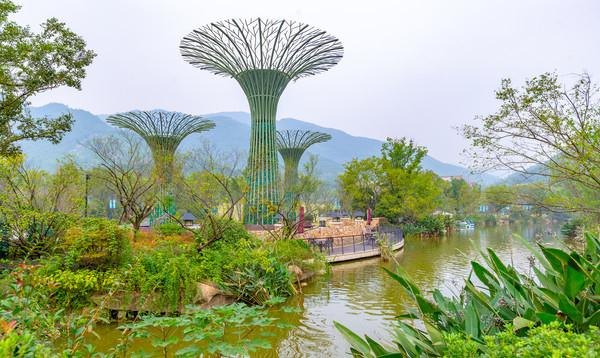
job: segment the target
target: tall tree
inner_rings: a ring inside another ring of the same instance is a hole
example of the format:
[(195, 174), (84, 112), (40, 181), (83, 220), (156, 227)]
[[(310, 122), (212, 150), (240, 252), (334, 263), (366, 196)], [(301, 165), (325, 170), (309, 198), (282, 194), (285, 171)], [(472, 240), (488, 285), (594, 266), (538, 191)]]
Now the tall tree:
[(29, 27), (19, 25), (8, 18), (21, 8), (9, 0), (0, 0), (0, 156), (14, 155), (20, 151), (15, 142), (28, 139), (32, 140), (45, 139), (57, 144), (71, 128), (72, 118), (70, 114), (64, 114), (56, 118), (33, 118), (27, 108), (30, 97), (45, 91), (64, 86), (81, 89), (81, 81), (86, 75), (86, 67), (90, 65), (95, 55), (93, 51), (86, 49), (86, 42), (54, 17), (41, 24), (41, 33), (33, 33)]
[(598, 94), (598, 86), (592, 82), (588, 74), (579, 75), (575, 83), (569, 86), (561, 84), (556, 74), (546, 73), (527, 81), (522, 88), (516, 88), (509, 79), (503, 80), (501, 87), (496, 93), (496, 98), (501, 102), (499, 110), (495, 113), (478, 119), (479, 124), (463, 126), (463, 134), (471, 143), (472, 149), (467, 152), (473, 160), (475, 168), (481, 170), (493, 170), (502, 169), (520, 173), (531, 179), (538, 179), (545, 185), (545, 189), (554, 200), (538, 204), (554, 210), (577, 211), (600, 214), (600, 206), (596, 205), (598, 200), (589, 201), (579, 200), (590, 193), (597, 194), (600, 190), (600, 98)]
[(419, 146), (405, 138), (397, 139), (388, 138), (387, 142), (382, 145), (380, 157), (373, 157), (362, 160), (353, 160), (345, 165), (345, 171), (340, 176), (338, 182), (340, 186), (342, 196), (352, 198), (352, 208), (364, 210), (369, 207), (375, 209), (375, 214), (384, 216), (393, 222), (404, 221), (410, 221), (421, 218), (429, 214), (440, 204), (443, 184), (438, 176), (431, 172), (422, 170), (421, 163), (427, 152), (426, 148)]
[(120, 222), (129, 222), (133, 227), (135, 231), (139, 230), (141, 223), (153, 210), (156, 201), (157, 179), (152, 173), (153, 168), (152, 157), (145, 144), (131, 133), (121, 132), (119, 134), (101, 138), (94, 138), (87, 143), (87, 148), (97, 157), (100, 167), (93, 171), (93, 176), (102, 180), (117, 196), (122, 210)]
[(55, 246), (60, 236), (69, 225), (73, 218), (81, 214), (83, 201), (83, 173), (73, 161), (68, 158), (60, 163), (55, 173), (51, 174), (27, 167), (21, 155), (9, 157), (0, 157), (0, 220), (8, 228), (12, 235), (10, 242), (14, 254), (21, 256), (34, 257), (50, 252)]

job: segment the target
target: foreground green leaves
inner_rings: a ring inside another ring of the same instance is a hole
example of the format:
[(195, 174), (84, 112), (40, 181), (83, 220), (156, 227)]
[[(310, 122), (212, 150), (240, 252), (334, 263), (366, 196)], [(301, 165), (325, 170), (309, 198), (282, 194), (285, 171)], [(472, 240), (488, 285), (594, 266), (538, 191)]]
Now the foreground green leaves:
[[(576, 333), (592, 331), (597, 333), (596, 325), (600, 324), (600, 241), (597, 235), (586, 233), (586, 249), (581, 253), (540, 245), (537, 249), (521, 238), (539, 264), (533, 267), (534, 278), (518, 272), (514, 267), (505, 265), (492, 249), (482, 254), (485, 266), (472, 261), (472, 275), (466, 280), (464, 288), (458, 297), (444, 297), (438, 289), (432, 293), (432, 299), (425, 296), (401, 268), (395, 273), (386, 270), (390, 277), (399, 283), (412, 299), (412, 304), (404, 315), (400, 316), (395, 330), (394, 347), (384, 348), (367, 336), (363, 339), (342, 325), (336, 322), (336, 328), (352, 346), (351, 350), (354, 355), (362, 357), (374, 357), (389, 356), (394, 353), (412, 357), (445, 355), (448, 349), (448, 335), (458, 335), (465, 341), (473, 352), (486, 353), (491, 340), (485, 337), (495, 336), (510, 330), (520, 336), (525, 334), (533, 327), (549, 324), (553, 327), (562, 327)], [(416, 319), (420, 324), (413, 324)]]

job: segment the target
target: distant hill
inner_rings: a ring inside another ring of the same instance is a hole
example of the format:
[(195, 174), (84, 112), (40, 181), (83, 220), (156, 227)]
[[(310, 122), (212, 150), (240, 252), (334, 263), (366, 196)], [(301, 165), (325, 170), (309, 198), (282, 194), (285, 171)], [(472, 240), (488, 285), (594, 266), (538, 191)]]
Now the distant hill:
[[(104, 121), (107, 115), (95, 115), (82, 109), (72, 109), (62, 104), (52, 103), (44, 106), (30, 108), (32, 114), (37, 117), (53, 117), (68, 112), (72, 112), (75, 122), (72, 130), (59, 144), (54, 145), (46, 141), (26, 141), (22, 143), (23, 150), (32, 164), (43, 169), (52, 170), (55, 166), (57, 160), (67, 155), (71, 155), (84, 163), (91, 161), (91, 154), (81, 145), (95, 136), (105, 136), (117, 130)], [(319, 165), (318, 170), (323, 179), (332, 182), (343, 170), (343, 164), (355, 158), (362, 159), (379, 154), (382, 141), (364, 137), (354, 136), (337, 129), (327, 128), (292, 118), (283, 118), (277, 122), (278, 129), (304, 129), (324, 132), (332, 135), (331, 141), (313, 146), (308, 152), (319, 156)], [(248, 151), (250, 124), (250, 114), (245, 112), (222, 112), (204, 115), (216, 122), (216, 128), (206, 133), (193, 134), (184, 140), (180, 149), (184, 151), (198, 146), (205, 140), (209, 140), (218, 150), (235, 150)], [(442, 162), (427, 155), (423, 162), (423, 167), (436, 173), (441, 176), (462, 176), (471, 181), (475, 181), (487, 185), (497, 182), (498, 178), (491, 175), (473, 175), (467, 168)]]

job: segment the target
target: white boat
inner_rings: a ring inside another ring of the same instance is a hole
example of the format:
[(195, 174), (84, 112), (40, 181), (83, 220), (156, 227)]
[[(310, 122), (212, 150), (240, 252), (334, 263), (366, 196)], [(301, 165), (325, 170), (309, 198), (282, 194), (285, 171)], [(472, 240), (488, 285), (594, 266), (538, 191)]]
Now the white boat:
[(468, 221), (462, 221), (458, 222), (458, 226), (459, 230), (473, 230), (475, 229), (475, 225), (472, 221)]

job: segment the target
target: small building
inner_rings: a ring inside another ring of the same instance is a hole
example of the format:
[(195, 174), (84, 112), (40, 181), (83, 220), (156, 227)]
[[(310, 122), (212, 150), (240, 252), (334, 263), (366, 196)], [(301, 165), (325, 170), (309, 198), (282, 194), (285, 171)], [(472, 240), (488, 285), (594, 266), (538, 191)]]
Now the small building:
[(181, 219), (186, 227), (190, 227), (194, 225), (197, 219), (192, 213), (187, 212), (182, 215)]

